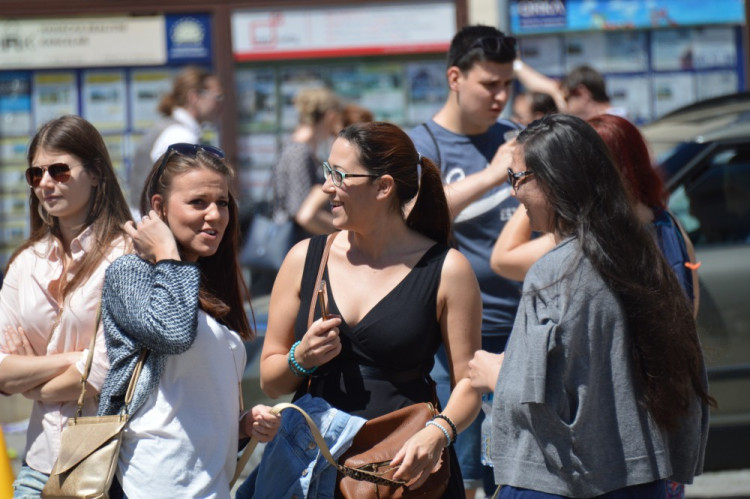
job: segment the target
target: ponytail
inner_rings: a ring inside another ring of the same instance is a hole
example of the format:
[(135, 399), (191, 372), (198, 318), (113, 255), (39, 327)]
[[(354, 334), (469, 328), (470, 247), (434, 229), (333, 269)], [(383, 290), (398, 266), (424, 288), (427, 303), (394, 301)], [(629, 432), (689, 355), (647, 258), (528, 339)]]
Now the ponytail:
[(447, 202), (440, 172), (435, 164), (430, 159), (420, 155), (416, 170), (421, 172), (419, 179), (419, 188), (413, 206), (406, 219), (407, 226), (436, 241), (446, 244), (450, 242), (451, 226), (450, 213)]

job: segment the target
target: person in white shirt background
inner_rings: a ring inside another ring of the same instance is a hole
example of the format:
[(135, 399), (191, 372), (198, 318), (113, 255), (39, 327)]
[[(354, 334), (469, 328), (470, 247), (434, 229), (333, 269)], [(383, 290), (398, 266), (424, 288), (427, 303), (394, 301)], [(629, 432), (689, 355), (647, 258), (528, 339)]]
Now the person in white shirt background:
[(158, 106), (158, 111), (163, 117), (143, 137), (137, 146), (131, 170), (128, 176), (129, 202), (135, 218), (139, 219), (137, 211), (141, 203), (140, 196), (146, 177), (156, 162), (171, 144), (178, 143), (200, 144), (203, 124), (217, 121), (223, 109), (223, 87), (218, 77), (206, 69), (195, 66), (187, 66), (180, 71), (173, 80), (172, 90), (163, 96)]

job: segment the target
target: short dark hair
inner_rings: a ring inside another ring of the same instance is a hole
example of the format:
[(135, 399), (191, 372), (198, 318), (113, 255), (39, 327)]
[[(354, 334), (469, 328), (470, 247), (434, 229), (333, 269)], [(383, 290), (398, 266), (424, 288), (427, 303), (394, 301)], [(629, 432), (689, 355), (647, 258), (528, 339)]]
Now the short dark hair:
[(532, 113), (539, 113), (543, 115), (553, 114), (558, 112), (557, 106), (552, 96), (546, 93), (540, 92), (531, 92), (529, 95)]
[(456, 66), (462, 71), (468, 71), (477, 61), (489, 61), (499, 63), (510, 63), (517, 57), (516, 40), (493, 27), (477, 25), (463, 27), (453, 38), (448, 52), (447, 63), (448, 67)]
[(562, 80), (562, 87), (570, 91), (581, 85), (585, 87), (591, 94), (594, 101), (599, 102), (609, 102), (610, 99), (606, 91), (606, 87), (603, 75), (593, 68), (587, 65), (583, 65), (575, 68), (568, 73)]

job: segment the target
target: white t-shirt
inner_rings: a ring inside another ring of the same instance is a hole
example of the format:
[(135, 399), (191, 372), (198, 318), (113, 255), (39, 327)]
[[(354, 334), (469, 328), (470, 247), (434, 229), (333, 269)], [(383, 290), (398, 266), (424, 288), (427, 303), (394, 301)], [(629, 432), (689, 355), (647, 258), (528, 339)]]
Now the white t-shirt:
[(155, 162), (167, 149), (169, 145), (176, 143), (187, 143), (196, 144), (200, 142), (201, 131), (201, 125), (188, 111), (183, 108), (178, 107), (173, 109), (171, 117), (178, 122), (166, 128), (155, 141), (150, 154), (152, 162)]
[(246, 360), (245, 348), (239, 336), (203, 312), (199, 310), (196, 340), (186, 353), (169, 357), (159, 382), (159, 386), (131, 419), (124, 433), (117, 475), (126, 495), (131, 499), (178, 498), (230, 498), (229, 482), (236, 468), (238, 444), (239, 388)]

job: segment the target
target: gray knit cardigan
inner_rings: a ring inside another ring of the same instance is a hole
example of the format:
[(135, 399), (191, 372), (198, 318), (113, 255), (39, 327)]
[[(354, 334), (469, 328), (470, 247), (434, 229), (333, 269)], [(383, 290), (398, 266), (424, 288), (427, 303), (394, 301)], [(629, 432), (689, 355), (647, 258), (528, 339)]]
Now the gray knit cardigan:
[(142, 348), (149, 350), (128, 412), (132, 415), (139, 409), (157, 386), (168, 355), (175, 355), (187, 351), (192, 345), (197, 332), (198, 296), (200, 281), (200, 270), (194, 263), (166, 260), (153, 264), (135, 255), (125, 255), (114, 261), (106, 271), (102, 299), (102, 319), (110, 367), (100, 394), (99, 415), (118, 414), (123, 407), (127, 388)]

